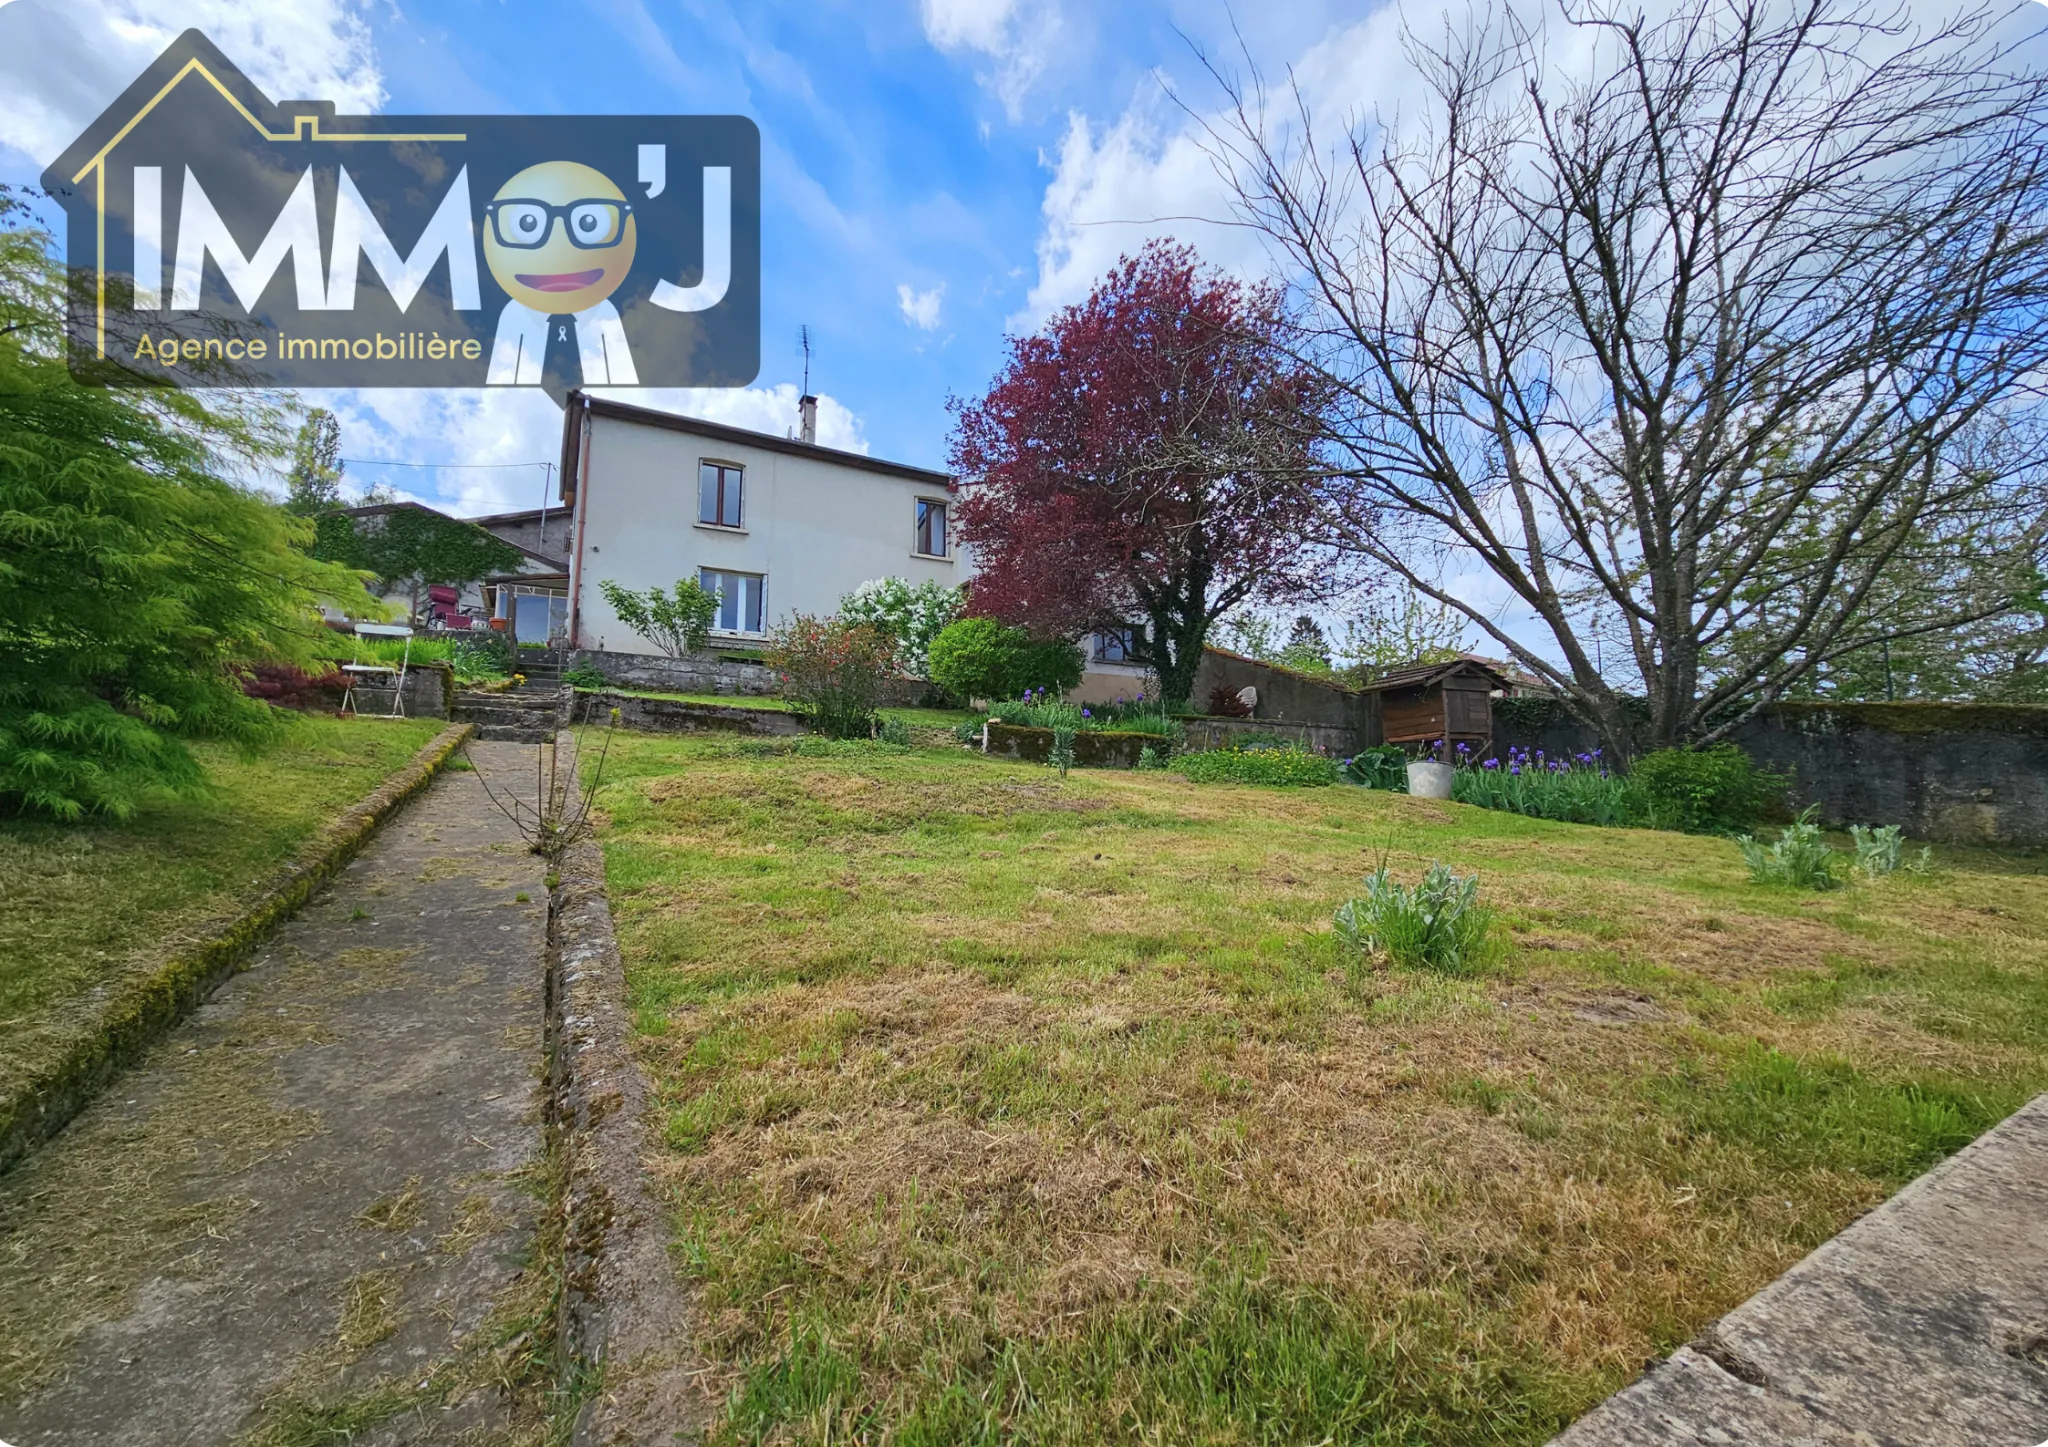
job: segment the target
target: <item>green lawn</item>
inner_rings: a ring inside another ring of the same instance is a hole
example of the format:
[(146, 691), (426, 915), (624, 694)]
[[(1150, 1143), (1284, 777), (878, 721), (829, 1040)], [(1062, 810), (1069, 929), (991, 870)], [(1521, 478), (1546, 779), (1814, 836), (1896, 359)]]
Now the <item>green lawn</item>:
[[(674, 1209), (677, 1260), (699, 1294), (689, 1349), (720, 1409), (715, 1442), (1534, 1444), (2048, 1082), (2048, 883), (2036, 864), (1949, 853), (1937, 873), (1809, 897), (1752, 886), (1727, 841), (1556, 824), (1349, 788), (1297, 791), (1197, 785), (1168, 773), (1053, 772), (947, 751), (621, 735), (612, 747), (603, 839), (642, 1052), (662, 1117), (657, 1167)], [(1434, 857), (1480, 873), (1510, 947), (1494, 974), (1453, 981), (1345, 959), (1328, 931), (1331, 912), (1383, 853), (1410, 880)]]
[(148, 973), (185, 938), (244, 905), (310, 835), (376, 787), (446, 725), (432, 720), (345, 720), (295, 717), (276, 741), (256, 755), (218, 744), (197, 744), (211, 784), (205, 797), (153, 806), (128, 823), (53, 824), (23, 819), (0, 820), (0, 1005), (0, 1095), (42, 1072), (87, 1029), (94, 1007), (123, 982)]

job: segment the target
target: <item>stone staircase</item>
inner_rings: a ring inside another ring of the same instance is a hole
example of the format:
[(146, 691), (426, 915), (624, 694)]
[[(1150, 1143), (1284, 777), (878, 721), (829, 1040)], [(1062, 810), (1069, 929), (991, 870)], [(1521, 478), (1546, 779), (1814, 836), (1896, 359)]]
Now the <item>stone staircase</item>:
[(452, 713), (454, 721), (475, 723), (479, 740), (544, 742), (554, 737), (560, 697), (561, 659), (553, 650), (520, 649), (515, 667), (525, 680), (510, 690), (459, 689)]

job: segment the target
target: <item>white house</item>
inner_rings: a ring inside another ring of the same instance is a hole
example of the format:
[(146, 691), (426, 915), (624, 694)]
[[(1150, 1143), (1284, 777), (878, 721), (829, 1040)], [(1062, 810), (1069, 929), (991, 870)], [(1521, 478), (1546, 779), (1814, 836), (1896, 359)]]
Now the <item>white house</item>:
[(627, 652), (652, 652), (652, 644), (630, 633), (606, 604), (598, 584), (607, 580), (635, 590), (693, 577), (722, 600), (713, 631), (714, 646), (755, 642), (793, 614), (829, 615), (858, 584), (887, 575), (957, 586), (971, 571), (950, 533), (951, 476), (815, 444), (815, 402), (805, 398), (803, 438), (780, 437), (572, 392), (568, 398), (561, 465), (564, 504), (572, 510), (568, 545), (568, 633), (571, 646)]
[[(755, 643), (792, 614), (830, 615), (860, 583), (889, 576), (958, 586), (972, 576), (972, 559), (951, 533), (954, 480), (948, 474), (816, 445), (814, 400), (804, 399), (799, 437), (781, 437), (573, 392), (569, 393), (560, 465), (567, 529), (557, 512), (550, 552), (561, 546), (569, 558), (565, 586), (568, 641), (575, 648), (651, 653), (654, 645), (626, 630), (606, 603), (599, 585), (605, 579), (636, 590), (693, 577), (720, 597), (713, 646)], [(1144, 688), (1146, 670), (1126, 659), (1127, 637), (1106, 632), (1081, 640), (1087, 671), (1073, 697), (1084, 702), (1134, 696)]]

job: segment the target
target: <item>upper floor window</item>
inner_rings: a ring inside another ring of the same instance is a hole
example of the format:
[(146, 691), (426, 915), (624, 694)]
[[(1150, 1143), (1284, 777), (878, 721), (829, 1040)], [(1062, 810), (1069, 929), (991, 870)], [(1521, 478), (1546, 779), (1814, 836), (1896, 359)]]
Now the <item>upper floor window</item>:
[(718, 631), (730, 633), (761, 633), (763, 628), (765, 579), (762, 575), (738, 573), (706, 568), (700, 570), (699, 584), (719, 600), (713, 626)]
[(1136, 630), (1133, 626), (1116, 629), (1104, 630), (1097, 633), (1095, 655), (1096, 661), (1118, 663), (1129, 662), (1135, 645)]
[(946, 528), (947, 520), (947, 503), (920, 498), (916, 505), (916, 538), (914, 550), (918, 554), (939, 557), (947, 556), (948, 541)]
[(699, 498), (699, 522), (706, 524), (736, 528), (741, 526), (742, 512), (743, 468), (736, 465), (705, 461), (700, 463)]

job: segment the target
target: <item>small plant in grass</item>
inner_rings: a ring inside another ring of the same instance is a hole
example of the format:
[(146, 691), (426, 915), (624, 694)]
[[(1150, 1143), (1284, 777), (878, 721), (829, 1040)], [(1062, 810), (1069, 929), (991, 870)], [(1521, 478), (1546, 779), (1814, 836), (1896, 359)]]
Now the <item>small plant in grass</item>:
[(1278, 787), (1327, 787), (1338, 782), (1336, 761), (1293, 745), (1208, 750), (1178, 756), (1169, 767), (1196, 783), (1240, 783)]
[(1074, 740), (1075, 731), (1071, 726), (1054, 729), (1054, 740), (1047, 759), (1058, 771), (1063, 781), (1075, 761)]
[(1164, 769), (1165, 764), (1158, 750), (1150, 745), (1142, 746), (1135, 768), (1141, 771), (1158, 771)]
[(1479, 876), (1457, 876), (1443, 862), (1434, 862), (1413, 887), (1394, 880), (1384, 862), (1364, 880), (1365, 892), (1341, 905), (1334, 916), (1334, 929), (1341, 944), (1356, 957), (1383, 957), (1396, 965), (1448, 974), (1469, 974), (1484, 968), (1492, 956), (1492, 912), (1478, 903)]
[(1736, 840), (1754, 882), (1823, 891), (1836, 888), (1842, 881), (1833, 872), (1838, 853), (1826, 843), (1821, 827), (1815, 822), (1819, 806), (1810, 806), (1782, 831), (1778, 840), (1767, 846), (1748, 834)]
[(1849, 831), (1854, 842), (1857, 870), (1867, 878), (1881, 878), (1903, 870), (1910, 873), (1924, 874), (1931, 868), (1931, 848), (1923, 846), (1916, 857), (1905, 855), (1903, 829), (1897, 825), (1870, 827), (1851, 824)]
[(908, 747), (913, 741), (909, 724), (902, 719), (894, 718), (881, 718), (874, 736), (878, 742)]

